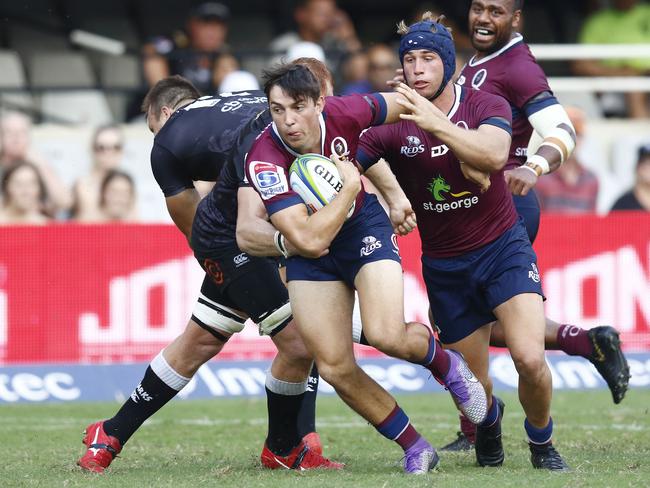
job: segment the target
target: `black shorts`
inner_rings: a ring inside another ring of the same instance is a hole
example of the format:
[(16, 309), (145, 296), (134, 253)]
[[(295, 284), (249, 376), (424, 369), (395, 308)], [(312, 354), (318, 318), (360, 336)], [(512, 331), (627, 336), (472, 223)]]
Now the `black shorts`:
[(251, 256), (241, 251), (235, 244), (228, 248), (223, 248), (204, 255), (195, 254), (196, 258), (206, 273), (201, 289), (200, 296), (192, 317), (199, 325), (212, 333), (226, 332), (216, 336), (223, 340), (230, 334), (238, 332), (242, 329), (247, 318), (259, 324), (264, 324), (265, 319), (271, 318), (271, 329), (267, 333), (272, 336), (276, 334), (286, 326), (291, 319), (288, 292), (280, 277), (277, 262), (274, 258), (263, 258)]

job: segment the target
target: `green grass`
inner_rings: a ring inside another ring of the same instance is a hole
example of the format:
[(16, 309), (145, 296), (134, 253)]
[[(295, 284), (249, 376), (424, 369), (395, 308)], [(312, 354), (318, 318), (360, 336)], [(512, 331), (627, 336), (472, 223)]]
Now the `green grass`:
[[(82, 454), (81, 431), (91, 421), (112, 415), (118, 407), (116, 403), (49, 405), (13, 405), (0, 407), (0, 487), (62, 486), (179, 487), (213, 486), (226, 487), (417, 487), (424, 486), (447, 487), (559, 487), (650, 486), (650, 389), (630, 391), (621, 405), (614, 406), (607, 391), (585, 392), (556, 392), (554, 398), (555, 444), (573, 469), (572, 473), (560, 474), (537, 471), (530, 466), (523, 428), (523, 414), (514, 394), (502, 394), (507, 406), (504, 422), (505, 465), (497, 469), (475, 467), (473, 453), (443, 454), (438, 471), (425, 476), (411, 477), (402, 474), (400, 465), (401, 449), (384, 439), (335, 397), (321, 397), (318, 402), (318, 424), (327, 455), (348, 464), (344, 472), (270, 472), (259, 468), (258, 459), (266, 429), (265, 399), (174, 402), (162, 410), (134, 436), (104, 476), (80, 472), (74, 462)], [(435, 445), (441, 445), (454, 438), (458, 425), (450, 399), (444, 394), (401, 396), (398, 400), (420, 431)]]

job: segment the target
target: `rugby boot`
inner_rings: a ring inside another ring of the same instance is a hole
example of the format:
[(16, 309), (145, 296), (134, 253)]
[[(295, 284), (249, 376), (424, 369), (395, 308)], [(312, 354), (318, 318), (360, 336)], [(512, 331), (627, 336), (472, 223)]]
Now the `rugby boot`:
[(457, 437), (455, 440), (440, 448), (441, 451), (452, 452), (457, 452), (468, 451), (473, 449), (474, 445), (461, 430), (457, 432)]
[(404, 471), (408, 474), (425, 474), (432, 469), (436, 467), (439, 461), (439, 458), (434, 448), (422, 437), (415, 443), (415, 444), (405, 451), (404, 462)]
[(621, 345), (618, 331), (612, 327), (608, 326), (601, 326), (590, 329), (587, 333), (593, 347), (593, 353), (587, 358), (596, 368), (606, 382), (611, 392), (615, 404), (620, 403), (623, 399), (627, 390), (630, 377), (629, 367), (626, 359), (621, 349)]
[(103, 421), (99, 421), (86, 427), (82, 441), (87, 446), (87, 452), (76, 462), (80, 467), (85, 470), (97, 473), (103, 473), (106, 468), (110, 465), (112, 461), (120, 452), (122, 448), (119, 440), (115, 437), (107, 435), (103, 428)]
[(319, 434), (316, 432), (311, 432), (307, 434), (302, 439), (304, 443), (310, 450), (319, 455), (323, 455), (323, 448), (321, 440)]
[(443, 384), (450, 393), (454, 401), (462, 413), (474, 424), (480, 424), (485, 418), (487, 414), (487, 400), (485, 391), (482, 385), (472, 372), (465, 361), (461, 353), (450, 349), (447, 351), (450, 361), (450, 366), (448, 372), (443, 379)]
[(312, 469), (344, 469), (344, 464), (332, 461), (312, 451), (301, 441), (287, 456), (278, 456), (269, 450), (265, 442), (261, 457), (261, 462), (264, 467), (270, 469), (293, 469), (301, 471)]
[(502, 441), (501, 423), (505, 406), (503, 401), (495, 396), (492, 398), (497, 402), (499, 410), (497, 420), (490, 426), (477, 426), (476, 431), (475, 451), (478, 464), (483, 467), (488, 466), (493, 467), (502, 466), (504, 459), (504, 453)]
[(529, 442), (529, 448), (531, 452), (531, 462), (534, 468), (552, 470), (550, 471), (565, 472), (570, 471), (571, 469), (562, 458), (550, 442), (543, 445), (537, 445)]

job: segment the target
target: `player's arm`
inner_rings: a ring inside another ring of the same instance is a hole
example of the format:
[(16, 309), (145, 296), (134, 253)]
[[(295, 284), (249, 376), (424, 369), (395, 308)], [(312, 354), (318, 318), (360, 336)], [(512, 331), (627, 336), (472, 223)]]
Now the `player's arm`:
[(336, 165), (343, 182), (342, 188), (333, 200), (315, 213), (309, 216), (305, 205), (293, 205), (285, 208), (271, 215), (271, 221), (274, 227), (288, 240), (295, 246), (298, 254), (311, 258), (316, 258), (326, 253), (329, 246), (338, 233), (345, 221), (350, 208), (361, 188), (360, 177), (358, 170), (355, 165), (348, 161), (341, 161), (336, 155), (332, 155), (332, 160)]
[(394, 228), (395, 232), (401, 235), (405, 235), (414, 230), (417, 225), (416, 216), (412, 208), (411, 204), (385, 159), (380, 159), (366, 170), (364, 174), (378, 190), (384, 198), (389, 208), (389, 215)]
[(506, 180), (512, 193), (516, 195), (526, 195), (530, 189), (534, 186), (541, 175), (554, 171), (569, 157), (575, 148), (576, 139), (575, 130), (565, 110), (549, 92), (543, 92), (529, 101), (524, 108), (529, 120), (534, 130), (528, 148), (526, 164), (507, 172)]
[(236, 230), (237, 245), (243, 251), (254, 256), (278, 256), (286, 254), (278, 246), (285, 246), (287, 256), (291, 248), (284, 239), (282, 243), (276, 242), (276, 228), (269, 222), (267, 213), (261, 198), (252, 187), (241, 186), (238, 191), (238, 212)]
[(491, 173), (502, 169), (507, 160), (511, 141), (510, 130), (510, 122), (502, 117), (496, 117), (489, 123), (483, 123), (476, 129), (465, 129), (451, 122), (444, 113), (428, 100), (406, 85), (402, 84), (395, 89), (402, 95), (404, 100), (396, 102), (405, 107), (408, 113), (400, 114), (400, 119), (411, 120), (424, 130), (428, 131), (445, 143), (463, 163), (467, 164), (480, 171)]
[(186, 170), (183, 162), (178, 160), (169, 150), (154, 142), (151, 154), (151, 162), (152, 172), (165, 197), (166, 205), (170, 216), (178, 228), (186, 237), (189, 244), (191, 236), (192, 222), (199, 202), (200, 196)]
[(200, 196), (195, 188), (187, 189), (165, 199), (166, 205), (170, 216), (178, 228), (186, 237), (189, 243), (191, 239), (192, 222), (198, 205), (200, 201)]

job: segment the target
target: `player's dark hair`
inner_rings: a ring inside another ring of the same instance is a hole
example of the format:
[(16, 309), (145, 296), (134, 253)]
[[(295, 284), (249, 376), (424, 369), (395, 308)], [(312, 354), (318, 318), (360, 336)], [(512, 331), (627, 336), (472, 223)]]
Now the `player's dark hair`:
[(522, 10), (524, 5), (524, 0), (513, 0), (513, 12), (518, 10)]
[(279, 86), (285, 94), (296, 100), (307, 99), (312, 99), (315, 103), (321, 95), (321, 87), (319, 82), (309, 68), (303, 65), (289, 64), (281, 64), (264, 71), (262, 77), (265, 92), (268, 98), (271, 90), (275, 86)]
[(172, 108), (183, 100), (190, 99), (194, 100), (201, 96), (199, 90), (187, 79), (179, 75), (174, 75), (165, 78), (156, 83), (149, 91), (144, 98), (141, 108), (143, 113), (148, 113), (150, 109), (156, 116), (164, 106)]

